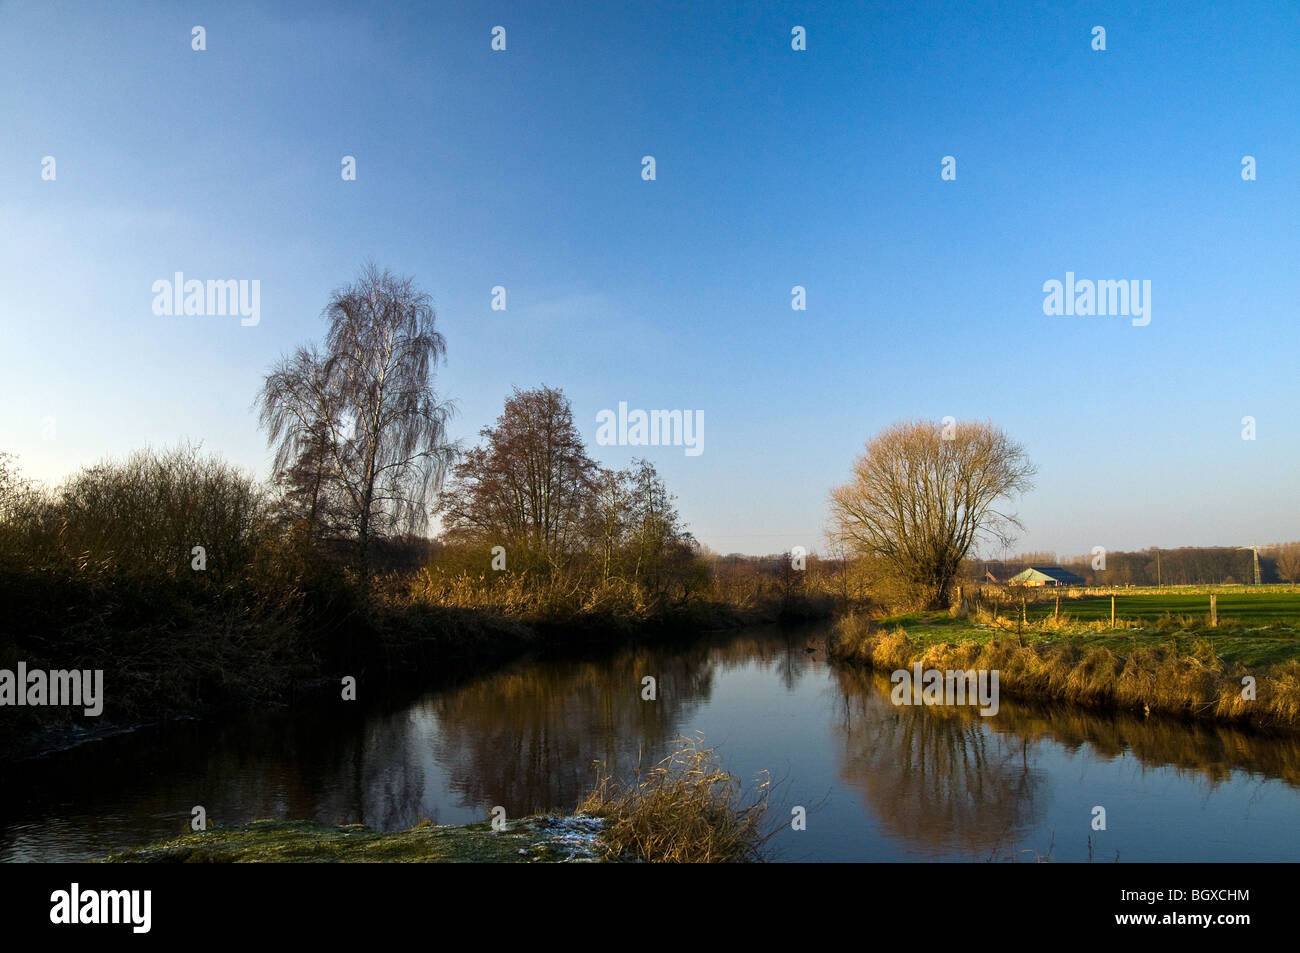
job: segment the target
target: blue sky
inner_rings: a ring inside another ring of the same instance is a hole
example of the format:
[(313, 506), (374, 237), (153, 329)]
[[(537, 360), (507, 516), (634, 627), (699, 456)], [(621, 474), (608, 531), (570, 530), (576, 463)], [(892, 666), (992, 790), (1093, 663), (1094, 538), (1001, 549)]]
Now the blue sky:
[[(280, 354), (323, 335), (325, 300), (368, 259), (414, 278), (433, 296), (449, 350), (437, 386), (459, 406), (453, 434), (469, 441), (498, 415), (511, 386), (562, 386), (596, 458), (612, 466), (644, 454), (664, 473), (692, 530), (715, 550), (761, 552), (820, 545), (828, 495), (872, 433), (901, 418), (990, 418), (1024, 445), (1039, 469), (1037, 488), (1016, 505), (1028, 529), (1019, 548), (1062, 552), (1300, 539), (1300, 8), (1292, 4), (689, 4), (324, 5), (0, 3), (0, 442), (30, 475), (50, 481), (104, 457), (189, 438), (264, 476), (271, 457), (250, 406), (264, 373)], [(1125, 316), (1044, 316), (1042, 283), (1070, 272), (1080, 278), (1151, 280), (1151, 324), (1135, 328)], [(627, 405), (704, 411), (704, 448), (595, 446), (597, 412)], [(181, 271), (187, 278), (260, 280), (261, 318), (154, 316), (152, 283)], [(507, 288), (507, 311), (490, 310), (492, 286)], [(507, 27), (507, 51), (490, 50), (493, 26)], [(807, 28), (807, 51), (791, 50), (792, 26)], [(807, 311), (791, 310), (792, 286), (807, 288)], [(957, 158), (957, 179), (940, 180), (942, 156)], [(356, 156), (357, 180), (341, 180), (342, 156)], [(656, 157), (656, 181), (641, 180), (641, 156)], [(1242, 181), (1242, 156), (1256, 157), (1258, 180)], [(1106, 27), (1106, 51), (1091, 50), (1093, 25)], [(191, 50), (193, 25), (205, 27), (207, 50)], [(44, 156), (56, 157), (56, 180), (41, 180)], [(1240, 439), (1245, 415), (1256, 418), (1257, 439)]]

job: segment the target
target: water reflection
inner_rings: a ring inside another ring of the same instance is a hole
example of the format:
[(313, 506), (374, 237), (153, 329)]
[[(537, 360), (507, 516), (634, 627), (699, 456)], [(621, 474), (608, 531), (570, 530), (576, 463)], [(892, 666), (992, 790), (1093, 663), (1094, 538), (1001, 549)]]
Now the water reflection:
[[(597, 760), (619, 775), (634, 769), (642, 749), (652, 761), (679, 732), (682, 716), (710, 696), (715, 668), (700, 650), (667, 657), (641, 650), (596, 663), (539, 662), (418, 703), (408, 729), (415, 743), (425, 742), (450, 779), (450, 785), (464, 804), (501, 804), (511, 816), (552, 809), (571, 810), (592, 786)], [(643, 700), (643, 677), (654, 677), (656, 700)]]
[(980, 716), (966, 709), (899, 707), (890, 703), (888, 679), (850, 671), (836, 672), (843, 699), (843, 716), (837, 726), (841, 778), (861, 795), (865, 805), (896, 835), (975, 853), (991, 851), (1004, 842), (1009, 832), (1038, 823), (1043, 775), (1030, 766), (1024, 739), (987, 730)]
[[(1250, 733), (1226, 726), (1138, 716), (1128, 712), (1098, 712), (1060, 705), (1045, 706), (1003, 698), (998, 716), (984, 718), (973, 707), (895, 707), (890, 700), (891, 684), (885, 675), (837, 667), (837, 765), (839, 775), (890, 834), (916, 844), (922, 854), (1006, 859), (1020, 853), (1046, 853), (1050, 843), (1037, 843), (1033, 851), (1015, 849), (1050, 810), (1053, 788), (1071, 787), (1049, 774), (1072, 762), (1097, 766), (1132, 758), (1147, 772), (1165, 771), (1185, 783), (1174, 793), (1185, 802), (1201, 802), (1218, 787), (1235, 783), (1244, 790), (1251, 781), (1278, 780), (1292, 789), (1288, 802), (1290, 812), (1300, 811), (1300, 737)], [(1143, 805), (1152, 819), (1187, 807), (1173, 802)], [(1070, 832), (1083, 842), (1078, 824)]]
[[(217, 724), (190, 723), (142, 731), (5, 769), (0, 791), (0, 859), (82, 859), (183, 832), (192, 806), (202, 804), (214, 823), (239, 824), (261, 817), (300, 818), (400, 830), (426, 818), (440, 824), (483, 820), (495, 804), (512, 816), (543, 810), (571, 811), (592, 784), (598, 760), (623, 777), (661, 757), (678, 734), (702, 728), (711, 742), (725, 734), (727, 766), (747, 780), (756, 769), (798, 765), (787, 780), (792, 793), (816, 799), (831, 789), (826, 823), (797, 844), (798, 857), (933, 857), (982, 859), (1032, 838), (1044, 840), (1061, 813), (1083, 771), (1104, 772), (1111, 763), (1140, 764), (1143, 771), (1167, 772), (1161, 797), (1129, 806), (1146, 825), (1191, 817), (1220, 786), (1229, 809), (1219, 819), (1228, 841), (1268, 837), (1246, 828), (1236, 784), (1250, 776), (1275, 789), (1270, 809), (1293, 830), (1300, 811), (1300, 738), (1248, 734), (1228, 728), (1015, 703), (1004, 697), (998, 716), (983, 719), (973, 710), (893, 706), (886, 678), (826, 664), (823, 631), (754, 630), (670, 649), (639, 648), (581, 661), (532, 661), (472, 682), (372, 704), (256, 714)], [(642, 700), (642, 678), (657, 679), (657, 700)], [(1135, 786), (1111, 771), (1106, 783)], [(1163, 847), (1182, 849), (1172, 836)]]

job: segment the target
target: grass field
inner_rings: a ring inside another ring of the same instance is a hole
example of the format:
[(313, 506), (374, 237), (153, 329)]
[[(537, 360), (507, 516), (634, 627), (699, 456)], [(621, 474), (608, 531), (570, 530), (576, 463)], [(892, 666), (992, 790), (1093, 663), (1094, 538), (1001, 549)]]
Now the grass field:
[[(1181, 654), (1193, 654), (1198, 643), (1208, 642), (1226, 666), (1259, 671), (1300, 657), (1300, 593), (1279, 585), (1252, 590), (1243, 587), (1199, 588), (1193, 590), (1153, 589), (1124, 590), (1115, 594), (1116, 628), (1110, 628), (1111, 595), (1083, 595), (1072, 598), (1062, 593), (1059, 620), (1055, 618), (1055, 597), (1049, 592), (1030, 593), (1025, 607), (1026, 622), (1020, 635), (1025, 644), (1067, 642), (1084, 649), (1103, 646), (1121, 654), (1160, 646), (1173, 647)], [(907, 613), (877, 620), (881, 628), (901, 627), (911, 641), (922, 649), (944, 643), (987, 642), (996, 636), (1017, 633), (1020, 608), (1018, 598), (1000, 602), (996, 624), (985, 612), (958, 619), (946, 613)], [(1217, 595), (1218, 627), (1209, 626), (1210, 593)]]
[[(1205, 589), (1189, 593), (1166, 590), (1125, 592), (1115, 594), (1116, 619), (1156, 622), (1164, 615), (1202, 617), (1208, 621), (1211, 592), (1216, 595), (1220, 625), (1233, 622), (1249, 625), (1264, 625), (1286, 622), (1300, 627), (1300, 593), (1277, 587), (1262, 587), (1257, 593), (1232, 587), (1223, 590)], [(1111, 612), (1110, 594), (1061, 599), (1061, 611), (1080, 621), (1109, 621)], [(1050, 598), (1026, 605), (1029, 620), (1038, 620), (1055, 612), (1055, 600)], [(1011, 615), (1016, 607), (1007, 604), (1002, 610), (1004, 615)]]

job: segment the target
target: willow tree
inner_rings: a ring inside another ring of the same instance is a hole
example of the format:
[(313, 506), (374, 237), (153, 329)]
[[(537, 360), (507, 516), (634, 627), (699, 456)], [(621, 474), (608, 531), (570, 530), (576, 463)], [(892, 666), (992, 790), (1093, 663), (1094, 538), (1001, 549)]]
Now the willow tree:
[(1003, 503), (1031, 488), (1035, 468), (1026, 458), (1024, 449), (989, 422), (940, 423), (917, 421), (895, 424), (871, 439), (853, 467), (853, 479), (831, 492), (831, 538), (856, 555), (878, 563), (903, 588), (913, 603), (930, 608), (946, 608), (963, 559), (981, 537), (1007, 546), (1022, 527), (1015, 515), (1007, 512)]
[(376, 537), (424, 529), (429, 519), (428, 497), (439, 489), (454, 451), (445, 433), (452, 406), (438, 399), (432, 383), (435, 366), (445, 357), (445, 340), (436, 327), (431, 298), (410, 280), (368, 264), (355, 282), (334, 291), (322, 314), (330, 323), (323, 351), (305, 347), (279, 362), (266, 377), (259, 399), (261, 422), (276, 449), (275, 470), (302, 499), (310, 500), (311, 519), (318, 520), (326, 501), (331, 511), (341, 508), (356, 541), (360, 565), (367, 566), (370, 542)]

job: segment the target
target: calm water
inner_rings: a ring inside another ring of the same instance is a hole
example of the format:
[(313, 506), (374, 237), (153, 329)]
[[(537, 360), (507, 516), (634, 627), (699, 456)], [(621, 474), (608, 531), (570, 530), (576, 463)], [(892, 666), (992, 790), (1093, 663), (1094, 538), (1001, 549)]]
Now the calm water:
[[(513, 817), (540, 810), (571, 811), (594, 778), (594, 762), (604, 761), (620, 774), (662, 756), (681, 733), (703, 732), (731, 772), (748, 781), (765, 768), (777, 783), (780, 817), (796, 804), (808, 808), (807, 831), (784, 830), (769, 843), (772, 859), (845, 861), (1034, 859), (1036, 853), (1065, 861), (1088, 860), (1090, 835), (1096, 860), (1101, 861), (1300, 860), (1300, 742), (1169, 722), (1002, 703), (1000, 714), (988, 719), (963, 711), (894, 707), (884, 678), (844, 671), (826, 662), (823, 629), (749, 630), (684, 649), (631, 651), (593, 661), (528, 662), (474, 682), (376, 704), (342, 703), (330, 710), (263, 713), (220, 724), (184, 723), (111, 738), (46, 758), (5, 767), (0, 792), (0, 860), (80, 860), (184, 832), (193, 805), (202, 804), (214, 824), (237, 824), (268, 816), (403, 829), (426, 817), (437, 823), (481, 822), (498, 803)], [(658, 701), (641, 700), (641, 677), (658, 678)], [(1107, 831), (1091, 831), (1092, 806), (1107, 808)]]

